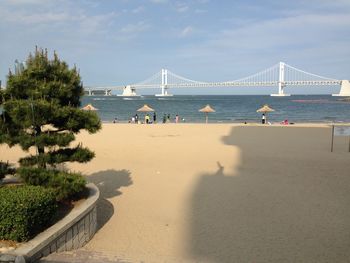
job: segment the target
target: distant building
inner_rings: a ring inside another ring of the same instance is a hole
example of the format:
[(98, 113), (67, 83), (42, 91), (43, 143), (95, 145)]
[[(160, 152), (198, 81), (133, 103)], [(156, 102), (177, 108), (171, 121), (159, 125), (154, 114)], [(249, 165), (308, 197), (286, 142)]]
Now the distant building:
[(25, 68), (26, 64), (25, 62), (19, 62), (16, 58), (15, 63), (15, 74), (17, 75), (23, 72)]

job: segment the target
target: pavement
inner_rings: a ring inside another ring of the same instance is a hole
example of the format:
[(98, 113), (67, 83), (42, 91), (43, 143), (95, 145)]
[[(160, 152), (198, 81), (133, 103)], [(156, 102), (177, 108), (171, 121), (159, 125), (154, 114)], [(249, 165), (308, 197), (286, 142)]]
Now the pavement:
[(132, 261), (127, 261), (116, 257), (115, 255), (106, 254), (100, 253), (102, 252), (89, 251), (83, 248), (73, 251), (57, 253), (50, 254), (49, 256), (45, 257), (38, 261), (40, 263), (76, 263), (97, 263), (101, 262), (108, 263), (129, 263)]

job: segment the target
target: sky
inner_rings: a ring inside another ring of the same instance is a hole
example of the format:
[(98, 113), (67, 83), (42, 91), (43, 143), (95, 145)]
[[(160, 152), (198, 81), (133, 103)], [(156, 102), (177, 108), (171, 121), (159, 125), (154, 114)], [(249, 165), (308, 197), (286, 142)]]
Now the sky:
[[(177, 1), (163, 0), (0, 0), (0, 79), (5, 83), (9, 68), (14, 68), (14, 60), (24, 61), (30, 52), (34, 51), (36, 45), (48, 49), (51, 54), (55, 51), (71, 66), (75, 65), (79, 68), (84, 85), (89, 86), (117, 86), (137, 83), (151, 76), (162, 68), (166, 68), (181, 76), (198, 81), (217, 82), (233, 80), (245, 77), (267, 68), (281, 61), (300, 69), (320, 75), (336, 79), (350, 79), (350, 0), (344, 0), (263, 0), (181, 0)], [(276, 92), (278, 88), (250, 88), (174, 89), (170, 93), (179, 94), (268, 94), (272, 91)], [(339, 87), (317, 87), (287, 88), (288, 93), (305, 93), (309, 94), (338, 93)]]

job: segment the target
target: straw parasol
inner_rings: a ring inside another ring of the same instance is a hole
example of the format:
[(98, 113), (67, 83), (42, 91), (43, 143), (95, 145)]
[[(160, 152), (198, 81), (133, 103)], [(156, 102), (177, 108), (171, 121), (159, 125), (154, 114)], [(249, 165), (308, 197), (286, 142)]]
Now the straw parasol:
[(261, 108), (256, 111), (259, 112), (265, 112), (263, 113), (271, 112), (275, 111), (275, 110), (271, 108), (268, 104), (266, 104)]
[[(275, 111), (275, 110), (271, 108), (268, 104), (265, 104), (264, 106), (257, 110), (257, 112), (262, 112), (266, 115), (267, 112), (271, 112)], [(267, 116), (266, 118), (266, 124), (267, 122)]]
[[(145, 105), (137, 110), (139, 112), (154, 112), (154, 109), (150, 107), (146, 104), (143, 104)], [(145, 123), (148, 123), (146, 119), (147, 114), (146, 116), (145, 114)]]
[(139, 112), (152, 112), (155, 110), (153, 109), (146, 104), (143, 104), (145, 105), (137, 110)]
[(83, 110), (92, 111), (96, 111), (99, 109), (95, 108), (92, 104), (88, 104), (81, 109)]
[(215, 111), (208, 103), (204, 108), (200, 109), (199, 112), (203, 112), (206, 113), (206, 123), (208, 123), (208, 113), (212, 112), (216, 112)]

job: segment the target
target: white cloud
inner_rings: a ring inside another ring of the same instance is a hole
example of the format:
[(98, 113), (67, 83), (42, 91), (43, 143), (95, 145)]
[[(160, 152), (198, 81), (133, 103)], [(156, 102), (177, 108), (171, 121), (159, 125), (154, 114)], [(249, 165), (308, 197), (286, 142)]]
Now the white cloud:
[(114, 18), (115, 20), (118, 15), (116, 13), (113, 12), (104, 14), (96, 15), (88, 15), (84, 14), (78, 17), (77, 19), (78, 25), (84, 34), (85, 33), (90, 34), (90, 35), (97, 34), (104, 32), (108, 33), (106, 28), (110, 28), (113, 24)]
[(144, 6), (138, 6), (138, 7), (132, 10), (131, 12), (135, 14), (137, 14), (143, 12), (145, 10)]
[[(46, 30), (50, 32), (57, 29), (58, 26), (62, 32), (66, 32), (67, 30), (74, 31), (74, 29), (79, 36), (82, 33), (92, 34), (100, 32), (111, 25), (113, 20), (119, 15), (113, 12), (100, 14), (89, 14), (83, 9), (74, 6), (74, 8), (68, 3), (65, 5), (59, 5), (54, 8), (50, 5), (46, 6), (45, 5), (40, 8), (22, 8), (4, 8), (0, 9), (0, 23), (4, 24), (19, 25), (22, 29), (27, 28), (27, 31), (31, 31), (40, 28), (40, 30)], [(15, 0), (17, 3), (24, 2), (32, 3), (41, 1), (43, 0)]]
[[(255, 21), (248, 24), (241, 24), (237, 25), (232, 29), (227, 29), (216, 32), (218, 33), (208, 32), (207, 38), (203, 38), (203, 42), (181, 47), (177, 52), (183, 60), (189, 59), (195, 60), (199, 63), (209, 61), (214, 64), (228, 66), (222, 70), (229, 71), (234, 71), (237, 75), (232, 77), (232, 79), (243, 77), (247, 74), (239, 71), (245, 67), (250, 68), (252, 73), (274, 64), (279, 61), (284, 61), (290, 64), (317, 74), (337, 78), (344, 78), (345, 72), (349, 72), (350, 68), (348, 60), (350, 56), (349, 41), (348, 35), (350, 34), (350, 17), (345, 14), (315, 14), (313, 15), (305, 15), (260, 21)], [(326, 68), (326, 65), (332, 65), (332, 68)]]
[(3, 3), (7, 5), (34, 5), (32, 4), (36, 5), (41, 4), (39, 5), (44, 4), (48, 2), (44, 0), (3, 0)]
[(192, 34), (194, 30), (193, 27), (189, 26), (185, 27), (182, 31), (181, 30), (180, 37), (187, 37)]
[(186, 12), (189, 10), (189, 6), (187, 4), (183, 3), (177, 3), (176, 6), (176, 11), (181, 13)]
[(169, 1), (167, 0), (150, 0), (151, 3), (160, 4), (166, 3)]
[(195, 9), (194, 13), (195, 12), (197, 14), (203, 14), (208, 12), (208, 10), (202, 9)]
[(147, 30), (150, 28), (150, 25), (143, 21), (141, 21), (135, 24), (129, 24), (123, 27), (120, 31), (123, 33), (131, 35), (134, 34), (146, 31)]
[(271, 48), (284, 45), (312, 45), (313, 43), (317, 46), (323, 42), (330, 40), (334, 37), (338, 38), (339, 31), (343, 31), (344, 34), (350, 27), (350, 17), (347, 15), (339, 15), (327, 14), (325, 15), (304, 15), (284, 18), (261, 21), (256, 21), (250, 24), (241, 26), (231, 30), (222, 30), (220, 36), (212, 42), (215, 43), (222, 47), (226, 47), (259, 48)]
[[(223, 74), (218, 80), (228, 80), (243, 77), (248, 73), (252, 73), (274, 64), (280, 60), (302, 69), (322, 75), (338, 78), (348, 78), (350, 51), (350, 15), (350, 0), (295, 0), (294, 2), (269, 0), (263, 3), (240, 0), (223, 3), (206, 0), (144, 0), (140, 1), (124, 0), (107, 1), (93, 0), (0, 0), (0, 35), (7, 36), (2, 39), (0, 53), (0, 74), (7, 71), (7, 67), (17, 58), (24, 57), (27, 51), (37, 45), (55, 49), (74, 62), (84, 61), (83, 65), (95, 73), (109, 63), (108, 68), (116, 69), (118, 59), (108, 60), (112, 55), (126, 61), (136, 57), (144, 64), (150, 63), (157, 67), (162, 63), (178, 63), (179, 68), (187, 66), (189, 70), (197, 69), (204, 72), (204, 78), (209, 75), (216, 79), (215, 74)], [(89, 74), (88, 78), (98, 82), (99, 74)], [(222, 12), (222, 8), (231, 6), (235, 12)], [(217, 73), (213, 73), (213, 67), (218, 68)], [(104, 80), (109, 82), (107, 74)]]
[(7, 14), (4, 18), (8, 21), (13, 23), (30, 24), (39, 24), (46, 23), (61, 22), (65, 22), (74, 20), (77, 19), (71, 16), (67, 13), (61, 12), (55, 13), (51, 12), (39, 13), (28, 14), (28, 13), (19, 12), (17, 13), (7, 13)]

